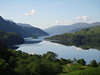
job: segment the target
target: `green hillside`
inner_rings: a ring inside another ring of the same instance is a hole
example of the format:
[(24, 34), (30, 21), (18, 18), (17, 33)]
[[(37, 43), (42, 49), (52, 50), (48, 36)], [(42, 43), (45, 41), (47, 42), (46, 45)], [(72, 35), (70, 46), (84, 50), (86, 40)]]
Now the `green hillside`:
[(0, 43), (2, 43), (6, 45), (8, 47), (18, 44), (20, 44), (24, 43), (24, 39), (19, 35), (16, 33), (12, 32), (8, 32), (0, 31)]
[(100, 26), (94, 26), (96, 27), (85, 29), (84, 29), (80, 31), (76, 32), (76, 34), (89, 35), (100, 34)]
[(93, 48), (100, 49), (100, 26), (94, 26), (96, 27), (85, 29), (84, 29), (80, 31), (73, 33), (67, 33), (60, 35), (58, 35), (51, 37), (45, 39), (54, 40), (59, 40), (57, 41), (52, 41), (55, 42), (66, 45), (71, 45), (69, 46), (74, 45), (78, 47), (83, 47), (81, 48), (86, 49)]

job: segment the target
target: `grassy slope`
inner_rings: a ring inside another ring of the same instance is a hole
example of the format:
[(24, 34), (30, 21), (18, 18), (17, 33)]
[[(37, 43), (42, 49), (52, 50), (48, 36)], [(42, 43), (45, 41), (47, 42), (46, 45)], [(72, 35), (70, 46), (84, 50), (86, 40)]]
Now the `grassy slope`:
[(95, 26), (95, 27), (87, 29), (84, 29), (80, 31), (76, 32), (76, 34), (88, 35), (99, 34), (100, 34), (100, 26)]
[(76, 70), (78, 71), (73, 71), (69, 73), (63, 73), (57, 75), (79, 75), (81, 71), (82, 70)]

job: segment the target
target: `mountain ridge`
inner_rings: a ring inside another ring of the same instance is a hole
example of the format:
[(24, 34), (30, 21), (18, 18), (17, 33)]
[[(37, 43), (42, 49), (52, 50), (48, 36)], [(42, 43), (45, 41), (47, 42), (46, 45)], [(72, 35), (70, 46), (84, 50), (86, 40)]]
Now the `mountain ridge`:
[(76, 23), (69, 25), (65, 26), (67, 25), (60, 26), (62, 25), (58, 26), (60, 25), (52, 27), (45, 29), (43, 30), (46, 32), (50, 34), (53, 33), (60, 33), (64, 34), (62, 33), (73, 32), (71, 33), (78, 31), (79, 31), (85, 28), (90, 28), (96, 26), (100, 26), (100, 22), (88, 23), (82, 22), (78, 22), (80, 23)]
[(3, 19), (0, 15), (0, 30), (7, 32), (14, 32), (18, 34), (23, 37), (27, 37), (38, 36), (44, 36), (49, 35), (47, 33), (42, 30), (41, 29), (30, 26), (32, 28), (30, 29), (34, 31), (35, 32), (31, 32), (31, 33), (27, 31), (27, 28), (29, 29), (29, 27), (26, 27), (24, 25), (24, 27), (20, 25), (20, 26), (16, 23), (12, 21), (7, 20)]
[[(32, 35), (35, 36), (33, 35), (40, 36), (49, 35), (47, 33), (40, 29), (36, 27), (30, 26), (32, 25), (28, 24), (23, 23), (25, 24), (21, 23), (17, 23), (18, 27), (19, 26), (26, 31)], [(34, 35), (33, 34), (33, 32), (35, 32)]]

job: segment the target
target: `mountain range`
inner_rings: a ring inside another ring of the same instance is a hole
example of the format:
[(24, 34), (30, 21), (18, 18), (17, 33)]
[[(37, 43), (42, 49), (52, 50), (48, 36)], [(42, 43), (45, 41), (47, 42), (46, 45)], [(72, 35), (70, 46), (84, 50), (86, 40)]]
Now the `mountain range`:
[(10, 20), (7, 20), (3, 19), (0, 15), (0, 30), (7, 32), (13, 32), (17, 33), (21, 36), (23, 37), (27, 37), (38, 36), (36, 37), (41, 36), (45, 36), (49, 34), (40, 29), (32, 26), (28, 24), (26, 24), (16, 23)]
[(21, 27), (23, 30), (28, 31), (26, 32), (31, 34), (29, 35), (36, 36), (42, 36), (49, 35), (47, 33), (40, 29), (32, 26), (29, 24), (17, 23), (17, 25)]
[(89, 24), (91, 23), (86, 23), (78, 22), (80, 23), (76, 23), (71, 25), (66, 25), (62, 26), (64, 25), (59, 25), (45, 29), (43, 30), (46, 32), (50, 34), (59, 34), (57, 33), (61, 34), (70, 32), (73, 33), (77, 31), (79, 31), (85, 28), (90, 28), (96, 26), (100, 26), (100, 22), (96, 22)]

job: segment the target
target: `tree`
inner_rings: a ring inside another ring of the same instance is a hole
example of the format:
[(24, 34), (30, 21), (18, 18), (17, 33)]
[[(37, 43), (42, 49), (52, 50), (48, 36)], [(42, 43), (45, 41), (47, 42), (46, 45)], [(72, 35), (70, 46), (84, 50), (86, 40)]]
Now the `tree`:
[(55, 53), (48, 51), (50, 52), (47, 52), (46, 56), (47, 55), (46, 59), (48, 60), (52, 60), (50, 61), (57, 59), (57, 56), (59, 56)]
[(30, 70), (30, 75), (52, 75), (52, 69), (53, 69), (51, 64), (49, 64), (51, 63), (46, 61), (44, 62), (43, 62), (39, 60), (34, 60), (36, 61), (32, 62), (28, 65), (28, 69)]
[(12, 70), (11, 69), (9, 64), (8, 63), (7, 64), (5, 60), (1, 59), (0, 60), (0, 75), (14, 75)]
[(67, 59), (61, 58), (60, 63), (61, 65), (65, 65), (65, 64), (69, 63)]
[(77, 59), (75, 58), (73, 58), (73, 63), (76, 63), (77, 61)]
[(18, 65), (18, 66), (14, 68), (14, 70), (16, 74), (17, 75), (30, 75), (30, 73), (29, 69), (28, 69), (26, 64), (22, 64)]
[(96, 61), (97, 60), (92, 60), (90, 64), (92, 67), (98, 67), (98, 65)]
[(79, 59), (78, 61), (77, 59), (77, 63), (82, 64), (80, 65), (85, 65), (86, 63), (87, 62), (83, 59)]

